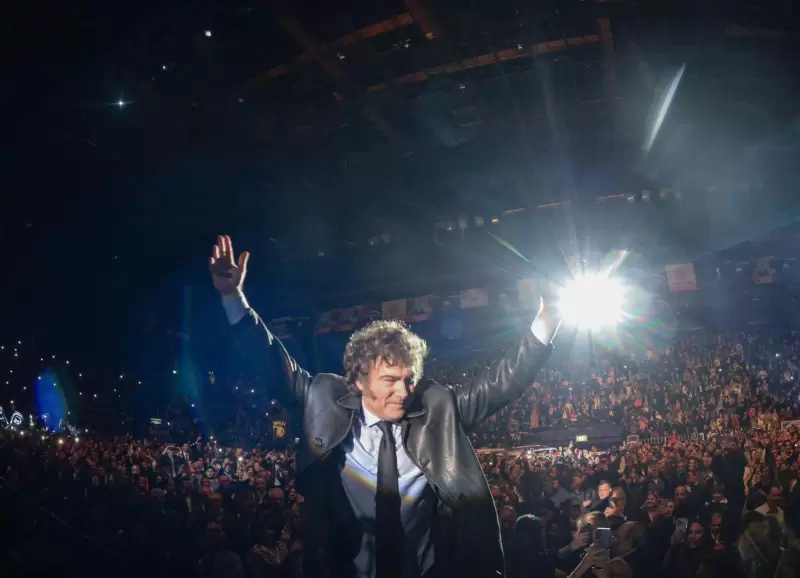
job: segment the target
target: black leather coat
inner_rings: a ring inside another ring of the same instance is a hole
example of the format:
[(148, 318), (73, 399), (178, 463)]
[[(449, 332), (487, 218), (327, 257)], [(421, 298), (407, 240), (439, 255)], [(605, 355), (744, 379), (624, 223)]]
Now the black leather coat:
[[(527, 330), (515, 346), (481, 375), (452, 390), (429, 380), (423, 380), (416, 386), (411, 405), (403, 422), (405, 448), (409, 457), (422, 470), (438, 497), (438, 517), (430, 522), (434, 525), (434, 547), (437, 576), (484, 577), (505, 575), (499, 524), (493, 500), (481, 467), (468, 436), (468, 430), (521, 396), (535, 380), (536, 374), (551, 354), (552, 346), (542, 344)], [(283, 373), (289, 397), (303, 413), (303, 434), (297, 457), (298, 490), (305, 496), (309, 515), (304, 552), (304, 575), (309, 576), (350, 576), (357, 541), (348, 540), (348, 536), (359, 531), (355, 522), (351, 528), (332, 527), (329, 518), (330, 502), (347, 499), (330, 488), (335, 487), (333, 469), (326, 467), (326, 460), (346, 437), (361, 406), (360, 395), (351, 393), (343, 377), (332, 374), (311, 375), (300, 367), (277, 338), (271, 334), (253, 310), (233, 328), (237, 354), (245, 356), (236, 363), (257, 362), (263, 371), (264, 364)]]

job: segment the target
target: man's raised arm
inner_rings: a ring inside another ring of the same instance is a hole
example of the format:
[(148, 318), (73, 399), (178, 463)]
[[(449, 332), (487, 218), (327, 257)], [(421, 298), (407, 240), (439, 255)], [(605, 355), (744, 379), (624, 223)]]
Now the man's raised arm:
[(456, 396), (460, 417), (465, 428), (470, 429), (520, 397), (533, 383), (538, 372), (551, 355), (552, 349), (551, 343), (561, 323), (550, 307), (541, 301), (539, 312), (528, 330), (526, 329), (519, 342), (505, 353), (504, 357), (485, 370), (478, 376), (456, 390)]
[(214, 287), (220, 293), (227, 318), (232, 327), (235, 348), (238, 354), (249, 361), (254, 361), (258, 366), (272, 369), (282, 373), (290, 393), (302, 407), (311, 378), (310, 374), (299, 366), (287, 351), (279, 339), (271, 333), (258, 315), (249, 305), (243, 293), (243, 287), (249, 259), (249, 253), (245, 251), (235, 260), (230, 236), (219, 236), (212, 250), (209, 267)]

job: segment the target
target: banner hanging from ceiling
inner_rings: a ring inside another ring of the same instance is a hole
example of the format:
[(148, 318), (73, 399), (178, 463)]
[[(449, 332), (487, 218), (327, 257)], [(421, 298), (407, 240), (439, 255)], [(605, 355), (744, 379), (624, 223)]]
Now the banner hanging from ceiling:
[(687, 264), (666, 265), (665, 269), (670, 293), (671, 292), (697, 291), (697, 285), (694, 266), (691, 262)]

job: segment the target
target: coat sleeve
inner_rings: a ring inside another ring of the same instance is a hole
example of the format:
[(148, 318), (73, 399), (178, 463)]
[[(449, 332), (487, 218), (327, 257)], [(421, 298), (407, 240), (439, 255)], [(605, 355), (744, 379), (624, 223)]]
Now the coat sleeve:
[(521, 339), (514, 347), (510, 348), (500, 360), (489, 367), (477, 377), (471, 380), (456, 390), (456, 398), (460, 419), (465, 428), (470, 429), (520, 397), (533, 383), (537, 374), (552, 353), (552, 345), (545, 345), (536, 338), (531, 331), (525, 331)]
[[(252, 309), (248, 309), (246, 315), (231, 327), (233, 342), (233, 365), (243, 369), (248, 368), (273, 378), (279, 376), (285, 395), (302, 407), (313, 377), (298, 364), (296, 360), (290, 355), (280, 340), (270, 332), (257, 313)], [(279, 391), (277, 395), (282, 397)]]

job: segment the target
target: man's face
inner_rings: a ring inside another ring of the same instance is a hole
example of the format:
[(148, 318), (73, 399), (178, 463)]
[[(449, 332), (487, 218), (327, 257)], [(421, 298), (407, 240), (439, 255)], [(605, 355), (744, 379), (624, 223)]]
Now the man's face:
[(611, 492), (611, 487), (607, 484), (600, 484), (598, 487), (598, 495), (601, 500), (608, 498)]
[(774, 508), (778, 506), (781, 500), (781, 492), (780, 488), (774, 487), (770, 491), (768, 497), (768, 504), (770, 508)]
[(696, 460), (692, 459), (690, 460), (689, 461), (688, 468), (690, 472), (695, 472), (697, 467)]
[(717, 534), (721, 531), (722, 523), (722, 516), (718, 514), (712, 515), (710, 526), (712, 534)]
[(380, 358), (372, 367), (367, 375), (357, 380), (356, 385), (362, 393), (364, 406), (374, 415), (382, 420), (389, 421), (398, 421), (404, 417), (406, 411), (405, 404), (414, 383), (412, 370), (401, 364), (389, 365)]
[(687, 497), (687, 490), (685, 487), (681, 486), (675, 489), (675, 495), (674, 495), (676, 503), (681, 503), (686, 501)]

